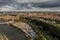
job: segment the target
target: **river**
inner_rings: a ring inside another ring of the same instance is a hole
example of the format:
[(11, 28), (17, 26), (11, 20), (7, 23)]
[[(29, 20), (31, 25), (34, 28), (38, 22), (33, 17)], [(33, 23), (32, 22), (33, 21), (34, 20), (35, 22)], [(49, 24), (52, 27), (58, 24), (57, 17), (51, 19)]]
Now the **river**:
[[(24, 35), (22, 31), (19, 32), (13, 28), (14, 27), (7, 24), (0, 24), (0, 33), (3, 33), (8, 40), (28, 40), (25, 35)], [(20, 32), (21, 32), (21, 33), (20, 34)]]

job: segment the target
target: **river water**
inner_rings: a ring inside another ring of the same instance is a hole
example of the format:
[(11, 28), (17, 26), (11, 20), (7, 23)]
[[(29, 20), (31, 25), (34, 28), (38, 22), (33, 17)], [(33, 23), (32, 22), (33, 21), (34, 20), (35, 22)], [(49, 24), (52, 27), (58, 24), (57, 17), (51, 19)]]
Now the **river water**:
[[(0, 24), (0, 34), (2, 32), (8, 40), (28, 40), (26, 37), (26, 35), (25, 37), (22, 31), (21, 33), (16, 30), (13, 28), (11, 27), (14, 27), (7, 24)], [(0, 22), (2, 22), (1, 20)]]

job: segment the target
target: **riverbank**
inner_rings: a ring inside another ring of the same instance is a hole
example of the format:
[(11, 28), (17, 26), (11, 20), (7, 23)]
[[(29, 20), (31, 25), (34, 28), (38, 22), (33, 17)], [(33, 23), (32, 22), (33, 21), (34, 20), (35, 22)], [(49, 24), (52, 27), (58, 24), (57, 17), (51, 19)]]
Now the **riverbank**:
[(17, 22), (15, 23), (10, 23), (14, 26), (15, 26), (20, 29), (28, 35), (26, 36), (30, 36), (31, 38), (35, 38), (36, 36), (36, 34), (33, 30), (27, 23), (21, 22)]

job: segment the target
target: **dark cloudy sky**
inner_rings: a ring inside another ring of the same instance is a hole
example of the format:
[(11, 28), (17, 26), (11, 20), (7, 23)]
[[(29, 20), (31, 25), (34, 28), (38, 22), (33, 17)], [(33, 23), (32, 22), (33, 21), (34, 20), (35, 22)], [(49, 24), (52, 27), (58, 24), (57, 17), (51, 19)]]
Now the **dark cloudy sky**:
[(51, 11), (49, 10), (56, 11), (60, 11), (60, 0), (0, 0), (0, 10), (4, 11), (2, 10), (6, 11), (9, 10), (7, 11), (14, 10), (25, 10), (23, 11), (28, 10), (36, 10), (34, 9), (41, 11)]

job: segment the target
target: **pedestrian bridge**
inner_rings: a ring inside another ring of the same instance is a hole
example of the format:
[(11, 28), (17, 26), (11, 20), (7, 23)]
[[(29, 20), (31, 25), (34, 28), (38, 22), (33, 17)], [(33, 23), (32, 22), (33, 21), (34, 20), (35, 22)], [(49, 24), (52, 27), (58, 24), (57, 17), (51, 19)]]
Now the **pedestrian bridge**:
[(1, 22), (0, 24), (9, 24), (14, 22), (15, 21), (11, 21), (7, 22)]

